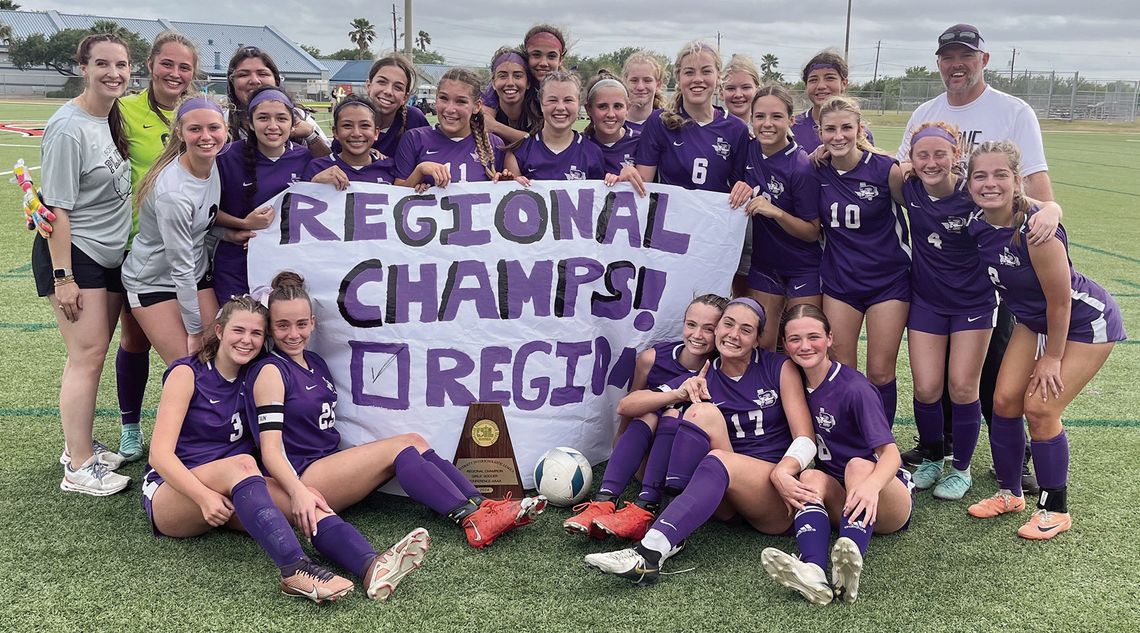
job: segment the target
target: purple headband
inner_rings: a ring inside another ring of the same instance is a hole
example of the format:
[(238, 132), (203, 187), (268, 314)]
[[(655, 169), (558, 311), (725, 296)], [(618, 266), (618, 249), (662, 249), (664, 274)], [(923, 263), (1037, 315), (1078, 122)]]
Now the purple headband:
[(206, 97), (193, 97), (183, 102), (178, 108), (176, 116), (180, 118), (190, 111), (201, 109), (206, 109), (214, 111), (220, 114), (224, 113), (221, 106), (216, 102)]
[(836, 64), (829, 62), (825, 62), (823, 63), (819, 63), (813, 64), (808, 67), (807, 73), (809, 74), (813, 71), (823, 69), (831, 69), (840, 72), (839, 68)]
[(764, 308), (759, 303), (753, 299), (748, 297), (739, 297), (729, 301), (726, 307), (736, 304), (744, 305), (756, 313), (759, 318), (759, 323), (761, 332), (764, 328), (766, 323), (766, 316)]
[(928, 137), (936, 137), (947, 141), (956, 147), (959, 141), (954, 136), (944, 129), (938, 126), (932, 126), (920, 130), (913, 135), (911, 141), (911, 148), (920, 139)]
[(259, 93), (251, 99), (247, 107), (250, 112), (257, 106), (266, 101), (277, 101), (282, 103), (292, 110), (294, 104), (285, 93), (279, 90), (271, 89)]
[(492, 63), (492, 73), (502, 64), (506, 62), (512, 62), (518, 64), (525, 70), (527, 67), (527, 60), (521, 55), (513, 50), (499, 55)]

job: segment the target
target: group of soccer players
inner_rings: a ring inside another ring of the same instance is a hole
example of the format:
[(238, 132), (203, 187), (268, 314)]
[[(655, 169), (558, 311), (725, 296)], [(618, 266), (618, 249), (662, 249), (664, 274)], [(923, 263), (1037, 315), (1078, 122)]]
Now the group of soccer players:
[[(769, 547), (760, 558), (770, 576), (816, 603), (855, 599), (870, 535), (907, 529), (917, 486), (943, 499), (960, 500), (971, 487), (970, 461), (983, 419), (979, 390), (993, 391), (991, 442), (1000, 491), (968, 508), (982, 518), (1025, 509), (1020, 483), (1026, 416), (1043, 493), (1021, 537), (1046, 540), (1070, 528), (1066, 500), (1068, 445), (1059, 416), (1125, 335), (1115, 300), (1071, 267), (1058, 205), (1024, 195), (1019, 148), (1005, 140), (963, 150), (959, 128), (942, 120), (912, 122), (901, 162), (875, 147), (857, 102), (845, 95), (849, 73), (842, 56), (825, 50), (806, 63), (802, 76), (812, 108), (796, 115), (791, 94), (783, 85), (762, 85), (754, 63), (695, 40), (682, 47), (672, 65), (677, 92), (666, 101), (664, 65), (645, 52), (586, 81), (562, 67), (567, 39), (558, 28), (540, 24), (527, 31), (521, 46), (496, 50), (488, 86), (471, 69), (449, 69), (437, 83), (436, 126), (408, 101), (418, 77), (409, 61), (393, 53), (373, 63), (364, 95), (346, 97), (334, 107), (332, 138), (285, 93), (273, 58), (255, 47), (240, 48), (230, 61), (227, 105), (193, 92), (199, 54), (192, 41), (172, 32), (157, 37), (148, 58), (150, 86), (138, 95), (124, 96), (130, 69), (127, 46), (113, 35), (89, 36), (78, 49), (86, 89), (50, 118), (43, 140), (43, 197), (56, 216), (51, 231), (36, 238), (32, 260), (38, 293), (49, 298), (68, 353), (60, 399), (65, 440), (63, 490), (109, 496), (130, 483), (116, 468), (145, 454), (139, 417), (152, 345), (168, 367), (143, 484), (144, 506), (155, 534), (185, 538), (224, 525), (246, 530), (279, 566), (283, 592), (319, 601), (339, 599), (354, 585), (306, 558), (292, 529), (299, 528), (323, 556), (360, 579), (369, 597), (384, 600), (422, 560), (430, 538), (421, 527), (381, 554), (337, 515), (394, 476), (411, 497), (454, 521), (477, 549), (536, 519), (546, 499), (488, 500), (415, 433), (341, 450), (335, 426), (336, 388), (325, 362), (305, 347), (318, 322), (302, 278), (286, 271), (250, 298), (244, 243), (274, 219), (269, 200), (300, 179), (344, 189), (353, 181), (428, 189), (459, 181), (601, 180), (643, 193), (648, 182), (719, 192), (751, 221), (732, 299), (700, 296), (686, 309), (681, 340), (654, 345), (639, 356), (631, 392), (621, 403), (622, 428), (598, 493), (563, 524), (570, 532), (635, 539), (636, 547), (587, 557), (588, 564), (643, 584), (657, 582), (662, 565), (703, 522), (738, 515), (765, 534), (794, 533), (800, 557)], [(925, 453), (912, 478), (890, 432), (897, 408), (896, 367), (904, 328), (914, 375), (914, 405), (923, 447), (942, 446), (942, 424), (953, 426), (953, 465), (944, 473), (946, 450)], [(116, 374), (124, 427), (117, 453), (92, 438), (95, 395), (116, 320), (122, 323)], [(1017, 320), (995, 384), (980, 384), (984, 351), (996, 319), (995, 291)], [(977, 28), (956, 24), (939, 37), (938, 57), (970, 60), (986, 53)], [(635, 502), (616, 503), (639, 469), (643, 486)], [(866, 325), (866, 376), (857, 370), (859, 333)], [(945, 423), (938, 400), (947, 383), (952, 415)], [(583, 133), (573, 129), (583, 104), (591, 121)]]

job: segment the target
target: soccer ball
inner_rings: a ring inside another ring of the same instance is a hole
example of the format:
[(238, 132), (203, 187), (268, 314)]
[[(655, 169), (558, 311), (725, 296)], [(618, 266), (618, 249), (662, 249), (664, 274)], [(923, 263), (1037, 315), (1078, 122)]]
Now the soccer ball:
[(549, 502), (557, 506), (566, 507), (579, 503), (587, 496), (592, 483), (592, 470), (589, 462), (584, 455), (575, 449), (566, 447), (558, 447), (549, 450), (539, 459), (535, 467), (534, 476), (537, 491), (547, 498)]

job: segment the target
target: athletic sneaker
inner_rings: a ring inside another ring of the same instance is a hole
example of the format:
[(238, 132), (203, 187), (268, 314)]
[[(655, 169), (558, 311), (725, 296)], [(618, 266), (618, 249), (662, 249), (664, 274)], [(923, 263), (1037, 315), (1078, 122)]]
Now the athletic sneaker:
[(516, 528), (531, 523), (545, 509), (547, 502), (545, 496), (539, 495), (535, 497), (527, 497), (520, 500), (514, 500), (509, 497), (500, 501), (485, 499), (477, 510), (463, 520), (462, 524), (468, 541), (471, 546), (481, 549), (492, 543), (502, 535)]
[[(929, 454), (925, 451), (921, 445), (916, 445), (916, 448), (901, 453), (901, 457), (904, 465), (914, 467), (912, 466), (917, 466), (929, 457)], [(916, 436), (914, 441), (918, 442), (918, 437)]]
[(824, 570), (814, 563), (807, 563), (776, 548), (768, 547), (762, 551), (761, 562), (766, 572), (780, 585), (795, 590), (813, 604), (826, 605), (833, 600), (833, 591), (827, 580)]
[[(92, 451), (99, 461), (110, 470), (117, 470), (125, 461), (122, 455), (110, 450), (108, 447), (99, 441), (92, 439)], [(68, 451), (65, 447), (59, 459), (59, 463), (66, 466), (71, 464), (71, 457)]]
[(599, 539), (605, 538), (606, 534), (592, 524), (594, 519), (605, 515), (614, 514), (616, 506), (614, 501), (591, 501), (574, 506), (573, 511), (579, 513), (563, 521), (563, 527), (568, 533), (585, 535)]
[(288, 577), (282, 577), (280, 581), (280, 589), (284, 595), (309, 599), (319, 604), (326, 601), (333, 602), (351, 592), (354, 587), (352, 582), (327, 570), (308, 559), (303, 559), (297, 566), (296, 570)]
[(1040, 488), (1035, 476), (1031, 471), (1027, 462), (1023, 464), (1021, 480), (1023, 493), (1030, 495), (1040, 495)]
[(934, 486), (942, 477), (944, 465), (944, 460), (933, 461), (928, 459), (924, 459), (916, 469), (913, 474), (912, 479), (915, 486), (918, 490), (926, 490)]
[(98, 459), (98, 454), (91, 456), (78, 470), (72, 470), (70, 464), (64, 465), (64, 475), (60, 485), (61, 490), (71, 492), (78, 492), (94, 496), (107, 496), (118, 492), (127, 487), (130, 482), (130, 478), (116, 473)]
[(1018, 530), (1018, 535), (1023, 538), (1033, 540), (1047, 540), (1070, 529), (1072, 524), (1070, 513), (1054, 512), (1039, 508), (1034, 512), (1029, 521)]
[(637, 541), (642, 539), (654, 521), (654, 514), (632, 502), (625, 502), (625, 506), (620, 510), (611, 514), (601, 516), (594, 519), (593, 524), (597, 529), (607, 534), (621, 538)]
[(624, 549), (612, 552), (590, 554), (585, 557), (585, 562), (605, 573), (632, 580), (638, 587), (647, 587), (656, 584), (660, 579), (661, 554), (645, 548), (639, 547)]
[(932, 493), (934, 497), (945, 500), (959, 500), (963, 498), (965, 493), (972, 487), (972, 477), (969, 470), (960, 471), (952, 467), (949, 473), (942, 477), (934, 488)]
[(852, 539), (845, 537), (839, 537), (834, 545), (831, 554), (831, 579), (836, 598), (849, 603), (855, 602), (857, 598), (859, 581), (863, 565), (863, 557), (857, 545)]
[(133, 462), (142, 458), (145, 454), (144, 447), (144, 438), (139, 424), (124, 424), (122, 428), (120, 439), (118, 454), (122, 456), (124, 462)]
[(373, 600), (384, 601), (390, 597), (402, 579), (415, 570), (422, 566), (424, 557), (430, 545), (430, 537), (426, 528), (418, 527), (386, 551), (376, 556), (370, 564), (363, 579), (368, 597)]
[(1001, 489), (991, 497), (975, 503), (968, 508), (968, 513), (977, 518), (993, 518), (1006, 513), (1019, 512), (1025, 509), (1025, 503), (1024, 496), (1014, 496), (1008, 489)]

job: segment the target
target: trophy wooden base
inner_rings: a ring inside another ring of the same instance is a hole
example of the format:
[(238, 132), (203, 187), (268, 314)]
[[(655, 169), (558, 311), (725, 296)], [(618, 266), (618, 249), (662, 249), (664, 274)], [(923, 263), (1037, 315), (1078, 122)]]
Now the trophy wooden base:
[(474, 485), (481, 494), (490, 499), (503, 499), (509, 492), (515, 499), (523, 497), (521, 479), (502, 406), (496, 402), (477, 402), (470, 405), (455, 454), (454, 464)]

